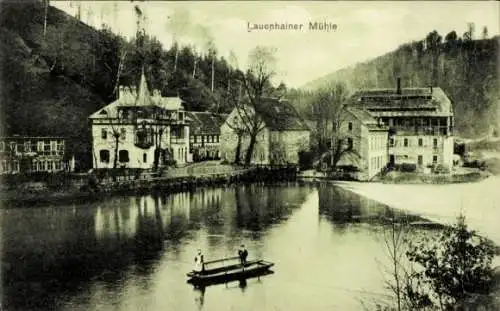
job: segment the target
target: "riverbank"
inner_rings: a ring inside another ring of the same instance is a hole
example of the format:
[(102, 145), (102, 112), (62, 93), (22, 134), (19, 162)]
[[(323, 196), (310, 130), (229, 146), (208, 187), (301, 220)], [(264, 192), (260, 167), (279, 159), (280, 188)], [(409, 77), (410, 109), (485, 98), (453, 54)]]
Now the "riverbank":
[[(383, 175), (374, 177), (370, 182), (377, 182), (389, 184), (425, 184), (429, 185), (436, 184), (450, 184), (478, 182), (491, 176), (491, 173), (482, 171), (478, 169), (468, 168), (461, 168), (460, 170), (452, 174), (428, 174), (412, 172), (389, 172)], [(333, 177), (321, 172), (317, 172), (313, 170), (309, 170), (299, 173), (298, 178), (305, 180), (328, 180), (332, 181), (337, 180), (363, 182), (361, 181), (357, 181), (348, 174), (340, 175)]]
[(34, 206), (82, 203), (100, 199), (107, 196), (121, 194), (175, 193), (181, 191), (188, 191), (200, 187), (235, 184), (241, 182), (250, 183), (248, 182), (292, 181), (296, 179), (296, 167), (261, 167), (257, 166), (245, 168), (241, 167), (231, 167), (227, 166), (219, 166), (218, 170), (201, 166), (174, 169), (160, 177), (140, 177), (132, 175), (120, 176), (116, 178), (106, 177), (99, 180), (92, 173), (85, 177), (80, 176), (79, 180), (59, 189), (47, 186), (42, 183), (37, 183), (28, 187), (23, 184), (0, 191), (0, 203), (3, 208)]

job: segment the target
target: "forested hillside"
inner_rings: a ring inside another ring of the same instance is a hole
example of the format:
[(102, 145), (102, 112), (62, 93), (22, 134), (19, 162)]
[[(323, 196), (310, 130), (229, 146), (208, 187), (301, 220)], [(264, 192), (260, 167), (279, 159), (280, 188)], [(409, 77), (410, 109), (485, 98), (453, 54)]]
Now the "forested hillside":
[[(143, 65), (150, 88), (160, 89), (163, 96), (180, 96), (187, 101), (189, 110), (229, 112), (230, 100), (235, 98), (241, 93), (235, 78), (240, 72), (225, 59), (219, 56), (213, 43), (204, 51), (197, 52), (192, 46), (173, 45), (167, 49), (157, 40), (142, 30), (130, 41), (114, 34), (105, 26), (99, 30), (89, 27), (78, 19), (40, 1), (1, 3), (0, 18), (1, 99), (2, 135), (61, 135), (70, 139), (69, 151), (78, 154), (88, 154), (90, 146), (90, 129), (87, 117), (101, 107), (115, 99), (119, 63), (123, 60), (120, 75), (120, 84), (129, 85), (136, 84)], [(137, 9), (138, 19), (141, 13)]]
[(460, 135), (469, 136), (483, 135), (493, 126), (499, 126), (500, 109), (499, 58), (499, 37), (488, 38), (487, 29), (483, 29), (482, 39), (474, 40), (474, 26), (469, 24), (469, 30), (459, 37), (456, 32), (452, 31), (443, 37), (435, 31), (429, 33), (427, 37), (420, 41), (404, 44), (394, 51), (369, 61), (340, 70), (306, 85), (303, 89), (313, 90), (335, 81), (341, 81), (347, 83), (352, 89), (361, 88), (391, 88), (396, 86), (396, 77), (401, 77), (403, 87), (423, 87), (432, 85), (441, 87), (449, 96), (453, 102), (456, 119), (456, 129)]

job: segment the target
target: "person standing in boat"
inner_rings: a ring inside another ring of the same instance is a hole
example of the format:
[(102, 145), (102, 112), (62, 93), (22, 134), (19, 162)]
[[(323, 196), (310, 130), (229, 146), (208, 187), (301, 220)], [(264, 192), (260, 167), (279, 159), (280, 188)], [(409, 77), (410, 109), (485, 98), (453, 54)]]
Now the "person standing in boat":
[(201, 249), (198, 249), (198, 252), (194, 259), (195, 263), (195, 266), (194, 271), (196, 272), (200, 272), (204, 270), (204, 257), (201, 251)]
[(238, 254), (240, 258), (241, 264), (244, 265), (246, 264), (246, 259), (248, 255), (248, 251), (246, 249), (244, 245), (241, 245), (240, 250), (238, 250)]

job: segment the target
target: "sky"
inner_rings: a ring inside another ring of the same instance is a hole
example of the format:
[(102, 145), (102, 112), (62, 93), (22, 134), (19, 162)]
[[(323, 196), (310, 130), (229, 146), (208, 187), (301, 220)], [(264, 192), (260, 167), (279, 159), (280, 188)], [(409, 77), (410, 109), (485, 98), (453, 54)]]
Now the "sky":
[[(388, 53), (404, 43), (423, 39), (430, 31), (437, 30), (443, 37), (454, 29), (460, 37), (466, 31), (468, 23), (475, 23), (475, 38), (480, 38), (485, 25), (488, 29), (489, 37), (500, 34), (500, 2), (492, 1), (442, 1), (396, 1), (392, 2), (376, 1), (363, 2), (351, 1), (316, 2), (284, 1), (271, 2), (249, 1), (201, 1), (177, 1), (173, 2), (153, 1), (51, 1), (52, 5), (74, 15), (80, 3), (82, 21), (97, 28), (104, 22), (116, 32), (128, 37), (133, 37), (137, 29), (134, 5), (139, 5), (146, 18), (144, 23), (146, 31), (160, 40), (165, 48), (169, 48), (175, 37), (182, 44), (192, 44), (200, 51), (206, 51), (209, 40), (214, 43), (220, 56), (228, 57), (231, 50), (236, 55), (238, 68), (246, 68), (249, 52), (257, 46), (275, 47), (277, 58), (275, 84), (284, 81), (288, 86), (298, 87), (340, 69)], [(303, 25), (302, 29), (280, 30), (249, 30), (249, 25), (283, 23)], [(328, 23), (337, 27), (329, 31), (309, 29), (309, 22)]]

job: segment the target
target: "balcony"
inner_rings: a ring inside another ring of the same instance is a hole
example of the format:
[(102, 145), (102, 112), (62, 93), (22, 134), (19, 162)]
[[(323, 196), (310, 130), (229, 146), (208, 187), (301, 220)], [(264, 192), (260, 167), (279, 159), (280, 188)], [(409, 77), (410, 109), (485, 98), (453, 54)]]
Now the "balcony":
[(400, 126), (392, 126), (389, 130), (391, 135), (419, 135), (441, 136), (451, 135), (447, 126), (412, 127)]
[(187, 143), (187, 139), (185, 138), (171, 138), (170, 141), (171, 144), (185, 144)]

